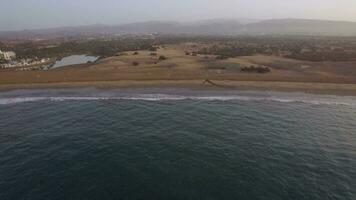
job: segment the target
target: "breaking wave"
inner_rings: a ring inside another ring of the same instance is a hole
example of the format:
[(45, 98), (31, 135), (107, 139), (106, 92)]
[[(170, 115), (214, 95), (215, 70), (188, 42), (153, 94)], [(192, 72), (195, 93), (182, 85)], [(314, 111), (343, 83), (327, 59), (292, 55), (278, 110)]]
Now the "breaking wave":
[(287, 103), (302, 103), (320, 105), (335, 105), (356, 106), (356, 99), (339, 98), (317, 97), (313, 97), (307, 96), (303, 97), (287, 96), (279, 97), (281, 96), (260, 96), (228, 95), (204, 96), (182, 95), (160, 94), (134, 94), (136, 95), (122, 96), (58, 96), (36, 97), (22, 97), (0, 98), (0, 105), (16, 104), (29, 102), (44, 101), (62, 102), (63, 101), (106, 101), (110, 100), (114, 101), (125, 100), (148, 101), (181, 101), (185, 100), (202, 101), (259, 101)]

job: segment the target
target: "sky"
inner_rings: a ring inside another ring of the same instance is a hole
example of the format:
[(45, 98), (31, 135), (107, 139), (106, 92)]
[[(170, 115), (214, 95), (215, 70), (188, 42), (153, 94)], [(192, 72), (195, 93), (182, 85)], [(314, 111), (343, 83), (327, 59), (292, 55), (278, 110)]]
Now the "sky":
[(143, 21), (159, 20), (176, 21), (191, 21), (207, 19), (220, 19), (225, 18), (230, 19), (237, 18), (260, 19), (291, 18), (325, 19), (332, 20), (337, 20), (356, 21), (356, 0), (0, 0), (0, 31), (15, 30), (33, 29), (96, 24), (120, 24)]

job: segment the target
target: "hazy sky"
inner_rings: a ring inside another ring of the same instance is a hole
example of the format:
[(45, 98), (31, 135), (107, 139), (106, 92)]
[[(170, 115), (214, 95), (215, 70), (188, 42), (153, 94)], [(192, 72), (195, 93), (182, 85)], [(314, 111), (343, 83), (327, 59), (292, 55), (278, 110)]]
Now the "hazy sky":
[(260, 19), (283, 18), (301, 18), (324, 19), (356, 21), (356, 0), (0, 0), (0, 30), (14, 30), (44, 28), (52, 27), (95, 24), (99, 23), (106, 24), (118, 24), (141, 21), (154, 20), (173, 20), (184, 21), (204, 19), (225, 18), (245, 18)]

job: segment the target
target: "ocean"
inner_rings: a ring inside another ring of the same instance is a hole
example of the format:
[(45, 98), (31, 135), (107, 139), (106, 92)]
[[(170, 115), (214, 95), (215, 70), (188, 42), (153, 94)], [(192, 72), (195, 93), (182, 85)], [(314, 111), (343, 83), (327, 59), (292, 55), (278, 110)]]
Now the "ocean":
[(81, 89), (62, 89), (14, 90), (0, 93), (0, 200), (25, 199), (45, 200), (56, 199), (216, 199), (267, 199), (272, 200), (303, 199), (320, 200), (333, 199), (356, 200), (356, 97), (260, 91), (206, 90), (200, 89), (165, 88), (98, 89), (92, 88)]

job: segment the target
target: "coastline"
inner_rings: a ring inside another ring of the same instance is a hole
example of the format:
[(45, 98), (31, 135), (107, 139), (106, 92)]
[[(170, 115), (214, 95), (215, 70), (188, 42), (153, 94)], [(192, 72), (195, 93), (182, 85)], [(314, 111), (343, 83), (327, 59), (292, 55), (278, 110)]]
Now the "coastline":
[(214, 84), (208, 83), (201, 80), (165, 80), (143, 81), (121, 80), (123, 81), (101, 81), (79, 82), (69, 82), (47, 83), (16, 84), (0, 84), (0, 91), (7, 91), (25, 89), (52, 89), (77, 88), (94, 87), (100, 89), (125, 88), (148, 88), (152, 87), (159, 88), (189, 88), (207, 90), (211, 89), (232, 90), (248, 90), (265, 91), (288, 92), (299, 92), (316, 94), (346, 96), (356, 96), (356, 84), (323, 83), (295, 82), (253, 81), (213, 81)]

